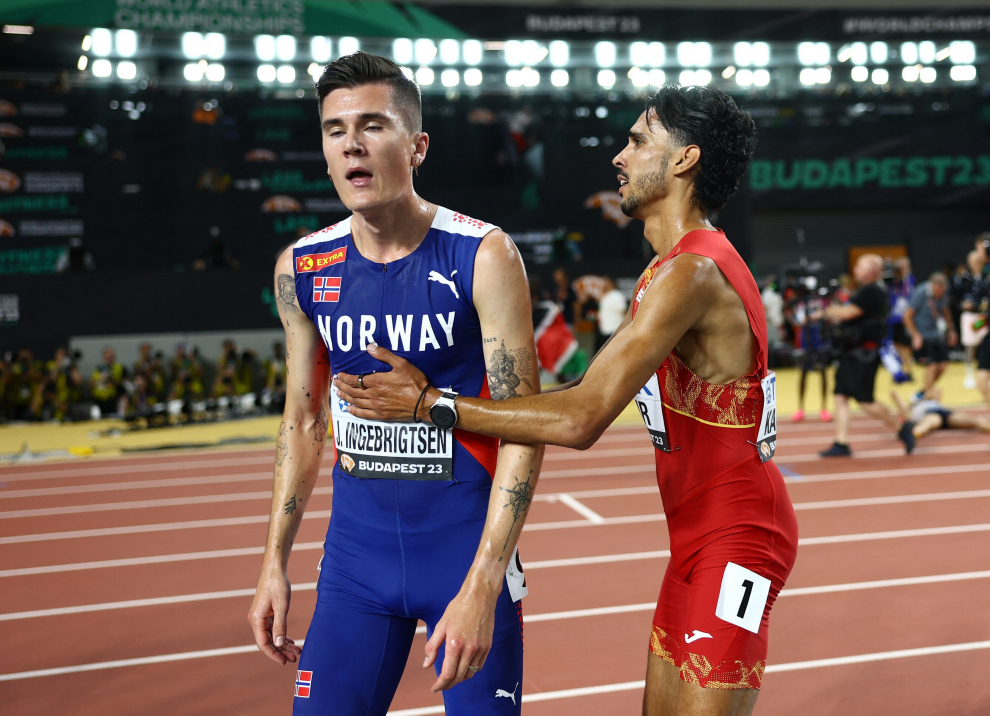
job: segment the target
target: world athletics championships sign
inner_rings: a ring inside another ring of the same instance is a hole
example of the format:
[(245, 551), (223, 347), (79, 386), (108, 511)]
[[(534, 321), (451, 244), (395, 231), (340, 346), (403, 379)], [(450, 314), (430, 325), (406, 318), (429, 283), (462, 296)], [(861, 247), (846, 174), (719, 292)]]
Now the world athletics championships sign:
[(199, 31), (204, 32), (222, 32), (235, 34), (278, 33), (300, 34), (305, 33), (304, 12), (305, 8), (302, 0), (116, 0), (115, 23), (116, 27), (140, 30), (171, 32)]

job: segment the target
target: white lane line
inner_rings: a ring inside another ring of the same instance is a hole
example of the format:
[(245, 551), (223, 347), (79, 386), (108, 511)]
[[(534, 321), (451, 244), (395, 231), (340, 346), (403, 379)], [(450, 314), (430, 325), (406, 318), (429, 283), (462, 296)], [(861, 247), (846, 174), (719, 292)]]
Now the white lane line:
[[(803, 474), (798, 478), (785, 477), (785, 482), (797, 484), (851, 480), (888, 478), (893, 477), (931, 476), (960, 473), (985, 472), (990, 471), (990, 461), (975, 464), (947, 465), (928, 467), (904, 468), (868, 471), (827, 473), (807, 475)], [(779, 460), (782, 465), (787, 463), (783, 460)]]
[(935, 536), (990, 531), (990, 524), (973, 524), (947, 527), (914, 529), (868, 533), (828, 536), (799, 539), (799, 546), (829, 544), (864, 541), (892, 539), (915, 537)]
[[(965, 444), (918, 448), (914, 450), (913, 455), (955, 454), (973, 452), (987, 452), (987, 446), (981, 442), (974, 444)], [(887, 457), (906, 457), (903, 447), (889, 449), (865, 451), (855, 450), (851, 458), (837, 458), (840, 459), (851, 460)], [(812, 462), (823, 460), (817, 451), (810, 454), (786, 455), (775, 456), (774, 461), (781, 464)], [(823, 449), (829, 446), (823, 444)], [(856, 440), (850, 440), (854, 444)], [(828, 442), (827, 438), (824, 442)]]
[[(271, 500), (271, 490), (258, 492), (234, 493), (135, 501), (79, 505), (0, 512), (0, 519), (9, 519), (122, 510), (151, 508), (252, 500)], [(315, 487), (312, 494), (323, 495), (332, 494), (333, 487)]]
[(583, 504), (571, 495), (566, 493), (555, 494), (556, 499), (582, 516), (590, 522), (594, 524), (604, 524), (604, 518), (596, 512)]
[(797, 503), (793, 505), (796, 510), (812, 510), (836, 508), (913, 503), (982, 498), (990, 497), (990, 489), (984, 490), (961, 491), (940, 493), (929, 493), (834, 500)]
[(765, 673), (770, 673), (853, 664), (896, 659), (986, 649), (990, 649), (990, 641), (975, 642), (954, 644), (865, 654), (782, 664), (768, 665)]
[(38, 471), (10, 472), (0, 469), (0, 482), (4, 482), (96, 476), (191, 469), (211, 468), (263, 464), (274, 465), (273, 452), (265, 455), (237, 458), (228, 458), (212, 460), (198, 460), (125, 465), (109, 465), (82, 467), (73, 469), (62, 469)]
[(21, 498), (97, 492), (113, 492), (127, 490), (153, 488), (162, 488), (194, 485), (215, 484), (261, 480), (271, 481), (273, 477), (271, 472), (194, 477), (95, 484), (5, 491), (0, 491), (0, 499)]

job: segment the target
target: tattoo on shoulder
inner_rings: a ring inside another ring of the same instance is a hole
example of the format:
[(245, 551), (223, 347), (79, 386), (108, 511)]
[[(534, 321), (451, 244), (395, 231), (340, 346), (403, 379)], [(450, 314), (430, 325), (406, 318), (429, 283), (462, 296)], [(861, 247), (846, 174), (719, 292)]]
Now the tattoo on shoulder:
[(284, 505), (284, 514), (289, 515), (293, 514), (297, 507), (296, 498), (294, 494)]
[(492, 399), (499, 400), (520, 396), (516, 389), (523, 382), (529, 387), (533, 387), (529, 379), (525, 377), (520, 377), (519, 373), (530, 375), (532, 368), (532, 356), (529, 350), (522, 348), (511, 351), (507, 350), (503, 339), (501, 346), (493, 351), (489, 362), (488, 373), (489, 388)]
[(516, 484), (512, 488), (508, 489), (500, 486), (500, 490), (508, 494), (508, 502), (502, 507), (511, 509), (513, 513), (513, 522), (503, 546), (503, 552), (507, 546), (508, 542), (516, 523), (526, 515), (533, 498), (533, 489), (530, 483), (533, 471), (531, 469), (524, 482), (520, 481), (518, 477), (514, 476)]
[(287, 438), (288, 432), (284, 420), (280, 426), (277, 437), (275, 459), (276, 465), (280, 467), (284, 463), (288, 450)]
[(290, 274), (279, 274), (277, 277), (277, 300), (287, 308), (298, 310), (298, 306), (296, 302), (295, 278)]
[(314, 428), (315, 438), (317, 442), (322, 442), (325, 438), (327, 434), (328, 422), (328, 418), (326, 405), (324, 405), (316, 419)]

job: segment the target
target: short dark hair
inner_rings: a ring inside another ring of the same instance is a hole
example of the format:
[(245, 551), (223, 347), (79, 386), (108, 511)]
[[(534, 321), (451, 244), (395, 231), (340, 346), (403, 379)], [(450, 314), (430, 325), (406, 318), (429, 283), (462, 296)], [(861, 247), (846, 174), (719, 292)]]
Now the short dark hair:
[(702, 86), (683, 87), (675, 84), (661, 86), (646, 102), (647, 122), (650, 126), (654, 117), (681, 146), (696, 144), (702, 151), (694, 181), (694, 201), (707, 214), (721, 209), (737, 189), (756, 147), (757, 134), (754, 122), (748, 113), (739, 109), (733, 99), (718, 89)]
[(419, 86), (405, 75), (398, 64), (389, 59), (359, 51), (342, 57), (326, 65), (322, 74), (316, 85), (321, 117), (324, 98), (334, 90), (342, 88), (350, 88), (377, 83), (386, 84), (391, 87), (394, 100), (413, 131), (422, 131), (422, 99)]

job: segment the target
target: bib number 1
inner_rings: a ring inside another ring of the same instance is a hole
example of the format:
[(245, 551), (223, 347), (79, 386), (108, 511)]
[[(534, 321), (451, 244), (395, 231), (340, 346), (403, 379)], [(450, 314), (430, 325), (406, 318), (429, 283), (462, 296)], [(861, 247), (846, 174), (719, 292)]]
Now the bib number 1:
[(771, 586), (770, 580), (752, 571), (732, 562), (728, 562), (724, 572), (716, 608), (715, 615), (720, 619), (754, 633), (758, 633)]
[(758, 452), (761, 462), (765, 462), (774, 457), (776, 446), (776, 385), (774, 372), (768, 372), (766, 377), (761, 382), (763, 401), (760, 426), (757, 441)]

